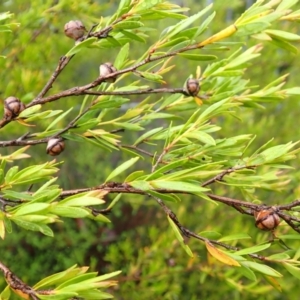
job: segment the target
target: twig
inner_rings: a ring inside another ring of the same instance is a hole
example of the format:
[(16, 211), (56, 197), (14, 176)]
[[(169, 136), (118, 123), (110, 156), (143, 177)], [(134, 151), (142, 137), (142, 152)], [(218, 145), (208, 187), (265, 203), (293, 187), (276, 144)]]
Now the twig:
[(161, 154), (159, 156), (156, 162), (152, 167), (151, 172), (153, 173), (156, 169), (158, 165), (162, 162), (163, 157), (168, 151), (168, 150), (166, 147)]
[(299, 206), (300, 206), (300, 200), (296, 200), (291, 203), (283, 205), (279, 205), (276, 207), (280, 210), (292, 210), (292, 208)]
[(155, 156), (151, 153), (143, 149), (139, 148), (135, 146), (120, 144), (119, 146), (120, 148), (124, 148), (131, 149), (144, 154), (151, 157), (153, 157)]
[(253, 165), (254, 166), (239, 166), (230, 168), (226, 170), (225, 170), (219, 174), (203, 183), (201, 186), (204, 187), (209, 185), (217, 181), (222, 181), (224, 176), (228, 175), (236, 171), (244, 169), (253, 169), (257, 167)]
[(38, 300), (37, 292), (29, 286), (26, 284), (20, 279), (7, 267), (1, 262), (0, 263), (0, 269), (4, 274), (7, 283), (11, 289), (15, 291), (19, 296), (23, 295), (22, 298), (24, 299), (28, 299), (30, 298), (34, 300)]
[[(293, 230), (299, 233), (300, 233), (300, 229), (299, 224), (300, 226), (300, 220), (298, 219), (295, 220), (292, 216), (288, 215), (285, 214), (280, 211), (275, 212), (277, 213), (279, 217), (283, 219)], [(297, 224), (293, 223), (296, 222), (297, 222)]]
[[(172, 219), (172, 220), (176, 225), (178, 227), (182, 234), (188, 238), (192, 237), (197, 239), (203, 242), (208, 242), (212, 244), (217, 245), (228, 250), (236, 251), (240, 250), (240, 248), (232, 246), (229, 245), (215, 240), (208, 239), (197, 234), (183, 226), (180, 222), (175, 214), (176, 213), (173, 213), (171, 209), (167, 207), (163, 201), (159, 198), (155, 196), (148, 194), (151, 197), (157, 201), (160, 206), (161, 206), (168, 217)], [(253, 254), (249, 254), (250, 257), (261, 260), (265, 260), (265, 257), (259, 255)]]
[(155, 89), (151, 88), (146, 88), (148, 89), (144, 89), (129, 91), (97, 91), (83, 90), (81, 96), (82, 94), (95, 95), (136, 95), (149, 94), (168, 93), (172, 94), (179, 93), (186, 95), (187, 95), (186, 91), (182, 88), (159, 88)]
[(246, 207), (254, 210), (258, 210), (260, 209), (262, 205), (255, 204), (248, 202), (231, 198), (227, 197), (220, 196), (208, 193), (206, 195), (213, 200), (227, 204), (227, 205), (236, 207), (239, 206)]
[(57, 78), (64, 69), (68, 64), (70, 62), (74, 55), (73, 55), (69, 57), (63, 56), (61, 57), (57, 66), (55, 70), (46, 84), (42, 90), (38, 95), (31, 103), (33, 103), (37, 102), (51, 89), (53, 84)]

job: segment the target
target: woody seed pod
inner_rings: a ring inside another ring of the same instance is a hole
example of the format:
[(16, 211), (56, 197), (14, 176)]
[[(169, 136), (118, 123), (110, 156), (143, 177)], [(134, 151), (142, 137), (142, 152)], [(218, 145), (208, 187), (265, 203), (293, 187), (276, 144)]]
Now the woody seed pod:
[(275, 229), (279, 224), (280, 223), (280, 219), (279, 217), (273, 209), (264, 209), (262, 210), (254, 213), (255, 218), (256, 222), (255, 223), (256, 227), (257, 227), (262, 230), (266, 230), (266, 231)]
[(198, 92), (199, 94), (200, 87), (199, 80), (192, 78), (191, 78), (187, 80), (186, 85), (186, 89), (189, 95), (192, 96), (197, 96)]
[(60, 153), (64, 151), (65, 146), (64, 142), (60, 139), (56, 138), (53, 138), (48, 141), (48, 142), (46, 150), (47, 154), (48, 154), (52, 156), (56, 156), (60, 154)]
[[(112, 63), (108, 62), (105, 63), (100, 65), (99, 70), (101, 78), (102, 77), (104, 77), (108, 75), (117, 71), (117, 70), (113, 65)], [(112, 83), (116, 81), (116, 77), (112, 77), (114, 78), (110, 78), (106, 79), (106, 82), (108, 82)]]
[(11, 97), (6, 98), (4, 102), (4, 118), (8, 120), (10, 120), (16, 117), (25, 109), (25, 105), (17, 98), (13, 96), (9, 96)]
[(66, 23), (64, 27), (64, 31), (66, 36), (75, 40), (76, 41), (83, 37), (85, 33), (86, 29), (81, 21), (77, 20), (72, 20), (67, 23)]

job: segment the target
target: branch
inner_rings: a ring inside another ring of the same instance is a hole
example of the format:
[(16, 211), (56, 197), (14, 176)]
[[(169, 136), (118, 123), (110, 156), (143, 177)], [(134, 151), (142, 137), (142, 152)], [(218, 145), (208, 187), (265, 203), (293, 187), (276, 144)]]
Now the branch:
[[(40, 99), (45, 96), (47, 92), (51, 89), (53, 84), (57, 78), (64, 69), (75, 55), (75, 54), (69, 57), (63, 56), (61, 57), (57, 66), (55, 70), (46, 84), (42, 90), (38, 95), (31, 103), (39, 102)], [(92, 33), (92, 31), (98, 24), (92, 26), (89, 31), (87, 35), (80, 40), (83, 41), (89, 38), (90, 37), (96, 37), (99, 39), (108, 37), (109, 32), (114, 28), (111, 26), (125, 19), (121, 17), (113, 22), (111, 25), (98, 32)]]
[(156, 162), (152, 167), (151, 172), (152, 173), (156, 170), (157, 166), (162, 162), (164, 156), (168, 151), (168, 150), (166, 147), (161, 154), (159, 156)]
[(5, 279), (10, 288), (17, 294), (21, 296), (24, 299), (30, 299), (37, 300), (39, 299), (37, 295), (36, 291), (26, 284), (20, 279), (8, 268), (1, 262), (0, 263), (0, 270), (4, 273)]
[(217, 181), (222, 181), (224, 176), (225, 176), (239, 170), (244, 169), (253, 169), (257, 167), (254, 165), (252, 166), (243, 166), (233, 167), (226, 170), (225, 170), (219, 174), (203, 183), (201, 186), (204, 187), (209, 185)]
[(182, 88), (159, 88), (155, 89), (151, 88), (146, 88), (148, 89), (144, 89), (129, 91), (92, 91), (86, 90), (82, 91), (82, 94), (95, 95), (100, 95), (98, 96), (105, 95), (136, 95), (149, 94), (168, 93), (173, 94), (180, 93), (185, 95), (188, 96), (187, 92)]
[(265, 205), (257, 204), (252, 203), (227, 197), (220, 196), (208, 193), (206, 195), (211, 199), (216, 201), (221, 202), (227, 205), (234, 207), (244, 207), (249, 208), (255, 211), (259, 211), (263, 205), (266, 209), (266, 206)]
[[(188, 238), (192, 237), (197, 239), (203, 242), (209, 242), (212, 244), (217, 245), (228, 250), (238, 251), (240, 248), (232, 246), (229, 245), (218, 241), (205, 238), (197, 234), (183, 226), (179, 221), (176, 215), (172, 211), (171, 209), (167, 207), (163, 201), (159, 198), (155, 196), (148, 194), (151, 197), (157, 201), (158, 203), (163, 209), (167, 216), (169, 216), (179, 229), (181, 231), (182, 235)], [(254, 254), (249, 254), (250, 257), (264, 261), (266, 258), (262, 256)]]

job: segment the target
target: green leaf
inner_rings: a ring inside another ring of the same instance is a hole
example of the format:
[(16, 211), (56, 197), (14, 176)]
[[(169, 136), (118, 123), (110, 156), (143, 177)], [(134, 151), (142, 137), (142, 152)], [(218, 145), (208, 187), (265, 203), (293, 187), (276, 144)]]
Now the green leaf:
[(278, 253), (268, 256), (267, 259), (273, 261), (271, 260), (278, 261), (286, 260), (290, 259), (290, 255), (286, 254), (288, 253), (282, 252), (284, 253)]
[(251, 239), (251, 237), (247, 234), (242, 233), (240, 234), (235, 234), (226, 236), (219, 239), (217, 240), (221, 242), (226, 242), (234, 240), (234, 241), (242, 239)]
[(113, 208), (113, 207), (120, 199), (122, 195), (121, 193), (119, 194), (114, 198), (110, 204), (107, 209), (109, 209)]
[(98, 96), (97, 102), (93, 105), (91, 109), (98, 109), (103, 108), (101, 109), (107, 108), (111, 108), (120, 107), (121, 105), (126, 103), (130, 101), (128, 98), (126, 98), (119, 96), (100, 96), (99, 98)]
[(294, 46), (290, 43), (284, 40), (281, 40), (274, 37), (272, 37), (272, 39), (271, 43), (275, 45), (280, 48), (284, 49), (294, 54), (298, 54), (298, 50), (297, 47)]
[(115, 29), (122, 29), (120, 30), (129, 29), (133, 29), (137, 28), (144, 27), (144, 24), (142, 22), (136, 21), (124, 21), (113, 25), (112, 27)]
[(271, 37), (274, 36), (280, 39), (282, 39), (288, 41), (298, 41), (300, 40), (300, 36), (296, 34), (290, 33), (285, 31), (277, 30), (265, 30), (265, 33), (269, 34)]
[(186, 245), (184, 240), (177, 226), (172, 219), (168, 216), (167, 217), (173, 231), (174, 232), (177, 239), (182, 247), (190, 257), (194, 257), (194, 256), (191, 250), (188, 245)]
[(123, 11), (123, 9), (130, 8), (130, 4), (131, 0), (120, 0), (120, 1), (117, 11), (120, 12), (118, 11)]
[(116, 68), (118, 70), (122, 68), (123, 68), (128, 57), (129, 51), (129, 43), (128, 43), (124, 45), (119, 52), (115, 60), (114, 65)]
[(295, 87), (287, 89), (285, 91), (287, 95), (300, 95), (300, 87)]
[(31, 107), (27, 108), (20, 113), (19, 116), (21, 118), (25, 118), (35, 113), (41, 109), (42, 105), (38, 104), (40, 105), (35, 105)]
[(160, 193), (153, 191), (149, 191), (149, 194), (161, 199), (164, 201), (173, 202), (178, 203), (176, 202), (180, 202), (180, 198), (175, 194), (166, 194)]
[(48, 286), (52, 286), (58, 284), (76, 276), (79, 272), (82, 272), (80, 268), (76, 268), (76, 265), (73, 266), (66, 270), (55, 274), (53, 274), (45, 278), (44, 278), (33, 286), (33, 289), (37, 290)]
[(130, 31), (124, 30), (120, 30), (120, 31), (123, 35), (127, 37), (131, 40), (134, 40), (142, 43), (146, 43), (145, 37), (144, 39), (142, 36), (141, 36)]
[(136, 145), (141, 144), (139, 143), (149, 140), (147, 139), (151, 140), (151, 138), (150, 137), (163, 130), (163, 127), (157, 127), (159, 128), (155, 128), (148, 131), (142, 135), (135, 141), (134, 145)]
[(163, 77), (160, 75), (152, 73), (146, 72), (141, 72), (139, 71), (138, 73), (134, 73), (134, 74), (150, 81), (161, 83), (163, 82)]
[(135, 180), (142, 176), (143, 174), (144, 176), (144, 171), (138, 170), (140, 171), (136, 171), (127, 176), (128, 177), (124, 180), (125, 184), (126, 182), (130, 182)]
[(206, 132), (202, 131), (197, 131), (199, 132), (190, 132), (184, 135), (185, 137), (189, 138), (193, 138), (198, 140), (204, 143), (205, 144), (215, 146), (216, 144), (215, 140), (208, 134)]
[(178, 181), (171, 181), (157, 180), (153, 180), (155, 181), (151, 181), (150, 184), (153, 188), (164, 189), (170, 190), (187, 192), (194, 193), (201, 193), (209, 190), (205, 188), (204, 188), (199, 185), (186, 182)]
[(277, 6), (276, 11), (286, 10), (288, 9), (297, 3), (298, 3), (298, 0), (283, 0), (279, 2), (281, 3)]
[(107, 182), (113, 178), (117, 176), (129, 168), (133, 165), (138, 161), (139, 157), (134, 157), (136, 158), (131, 158), (131, 159), (125, 162), (119, 166), (109, 175), (105, 181), (106, 182)]
[[(81, 284), (79, 283), (85, 282), (89, 279), (93, 279), (91, 280), (96, 281), (98, 280), (96, 276), (97, 276), (97, 273), (95, 272), (91, 272), (93, 273), (88, 273), (78, 274), (72, 278), (69, 278), (69, 279), (65, 281), (57, 287), (57, 290), (66, 290), (70, 287), (69, 286), (74, 284), (77, 283)], [(77, 290), (75, 287), (74, 290), (75, 291), (77, 292)], [(65, 289), (66, 287), (67, 289)]]
[(263, 31), (272, 25), (268, 22), (258, 21), (260, 22), (255, 22), (244, 24), (237, 26), (238, 29), (235, 35), (238, 36), (246, 36), (258, 33)]
[(267, 243), (267, 244), (260, 245), (247, 248), (245, 248), (241, 250), (235, 252), (236, 255), (243, 255), (250, 254), (262, 251), (270, 247), (271, 245), (271, 243)]
[(78, 43), (71, 49), (70, 50), (70, 51), (64, 56), (69, 57), (81, 51), (81, 50), (90, 46), (99, 39), (95, 38), (97, 37), (91, 37), (83, 41)]
[(65, 300), (74, 298), (77, 299), (74, 297), (78, 296), (78, 293), (74, 292), (67, 292), (53, 291), (51, 295), (39, 295), (39, 299), (50, 300)]
[[(8, 300), (12, 298), (10, 298), (11, 294), (11, 290), (8, 284), (5, 289), (2, 291), (0, 295), (0, 299), (4, 300)], [(1, 17), (1, 13), (0, 15)]]
[(260, 264), (255, 262), (247, 261), (242, 261), (241, 264), (249, 268), (264, 274), (274, 277), (282, 277), (282, 274), (281, 274), (277, 271), (270, 267), (266, 265)]
[(288, 235), (278, 235), (277, 238), (285, 240), (285, 239), (292, 240), (298, 240), (300, 239), (300, 235), (298, 234), (292, 234)]
[(35, 213), (36, 212), (40, 212), (47, 209), (50, 205), (51, 204), (45, 203), (37, 203), (31, 204), (31, 203), (29, 204), (24, 204), (17, 208), (12, 211), (14, 212), (12, 212), (14, 216), (18, 216)]
[(90, 290), (80, 291), (78, 295), (80, 298), (87, 299), (95, 299), (99, 300), (104, 299), (110, 299), (114, 298), (113, 296), (109, 294), (102, 291), (97, 290), (93, 289), (88, 289)]
[(95, 197), (91, 197), (86, 195), (76, 195), (76, 197), (74, 196), (69, 197), (59, 202), (59, 205), (68, 206), (82, 206), (99, 205), (104, 203), (106, 202), (102, 200)]
[(77, 207), (73, 207), (60, 205), (57, 205), (52, 207), (51, 206), (50, 211), (51, 213), (56, 214), (63, 217), (74, 218), (84, 218), (88, 216), (90, 214), (88, 210), (81, 208)]
[(52, 128), (60, 121), (68, 114), (73, 110), (73, 107), (72, 107), (63, 113), (52, 122), (51, 123), (46, 129), (45, 131), (49, 131)]
[(33, 198), (34, 197), (30, 194), (29, 194), (22, 192), (18, 192), (10, 190), (4, 190), (3, 193), (4, 194), (6, 198), (18, 200), (22, 200), (31, 201)]
[(7, 12), (1, 12), (0, 15), (0, 21), (4, 21), (5, 20), (13, 17), (14, 15), (13, 13)]
[(220, 232), (210, 231), (203, 231), (199, 233), (200, 236), (208, 239), (218, 240), (219, 239), (222, 237), (222, 234), (218, 233)]
[(17, 166), (15, 166), (11, 168), (7, 171), (5, 178), (5, 183), (8, 184), (12, 181), (13, 177), (18, 173), (19, 167)]
[(198, 19), (202, 16), (204, 15), (211, 9), (212, 5), (208, 5), (208, 6), (196, 14), (181, 21), (175, 25), (170, 27), (166, 30), (162, 32), (161, 37), (161, 38), (168, 39), (174, 36), (178, 33), (179, 33), (188, 27)]
[(292, 274), (295, 278), (300, 279), (300, 269), (299, 267), (295, 267), (294, 265), (284, 262), (282, 262), (282, 264), (290, 274)]
[(97, 216), (89, 216), (91, 219), (102, 222), (107, 223), (111, 223), (111, 222), (107, 217), (102, 214), (98, 214)]
[(231, 60), (225, 67), (226, 70), (234, 69), (257, 57), (261, 55), (262, 54), (258, 53), (262, 48), (260, 45), (256, 45), (248, 49), (240, 55), (237, 57)]
[(11, 220), (19, 226), (25, 228), (23, 229), (34, 231), (38, 231), (48, 236), (53, 236), (53, 233), (51, 229), (47, 225), (43, 224), (39, 224), (31, 222), (26, 221), (18, 217), (17, 219), (11, 218)]
[(166, 48), (180, 44), (182, 42), (186, 41), (187, 38), (185, 37), (179, 37), (174, 39), (173, 39), (164, 43), (158, 45), (157, 48), (157, 49), (161, 49)]
[(255, 282), (257, 281), (257, 278), (254, 272), (249, 268), (243, 265), (239, 265), (241, 266), (238, 269), (237, 267), (237, 271), (249, 279)]
[(116, 276), (122, 273), (122, 271), (116, 271), (109, 273), (102, 275), (101, 275), (97, 277), (98, 281), (103, 281)]
[(144, 128), (137, 124), (130, 123), (126, 122), (118, 123), (120, 122), (114, 122), (114, 126), (124, 128), (128, 130), (137, 131), (144, 130)]
[(195, 54), (183, 53), (179, 53), (178, 55), (185, 58), (190, 60), (201, 61), (209, 61), (217, 59), (218, 57), (214, 55), (207, 55)]

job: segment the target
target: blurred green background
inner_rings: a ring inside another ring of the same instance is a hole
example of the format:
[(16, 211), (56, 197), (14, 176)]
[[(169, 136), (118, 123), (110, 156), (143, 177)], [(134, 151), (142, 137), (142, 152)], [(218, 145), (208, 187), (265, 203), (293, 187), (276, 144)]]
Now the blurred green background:
[[(233, 269), (221, 264), (211, 264), (203, 244), (191, 239), (188, 244), (197, 256), (193, 259), (189, 258), (179, 245), (172, 233), (164, 213), (153, 201), (141, 196), (128, 195), (123, 197), (109, 216), (112, 224), (98, 223), (87, 220), (68, 220), (52, 226), (56, 235), (51, 238), (35, 232), (28, 232), (16, 226), (0, 244), (1, 261), (7, 265), (28, 284), (33, 284), (45, 276), (58, 272), (75, 264), (88, 266), (102, 274), (117, 270), (123, 271), (119, 278), (119, 286), (110, 290), (116, 299), (289, 299), (299, 299), (297, 279), (292, 278), (283, 270), (279, 271), (287, 276), (280, 281), (283, 289), (282, 294), (274, 290), (262, 276), (257, 286), (246, 279), (243, 283), (246, 287), (240, 290), (232, 285), (227, 279)], [(102, 17), (106, 20), (117, 8), (119, 1), (21, 0), (1, 0), (0, 12), (14, 12), (14, 21), (21, 24), (11, 33), (3, 33), (0, 40), (0, 55), (6, 55), (6, 59), (0, 59), (0, 97), (1, 105), (6, 97), (13, 95), (28, 103), (37, 95), (53, 72), (59, 59), (73, 46), (73, 41), (65, 37), (63, 32), (64, 24), (70, 20), (80, 19), (88, 29)], [(266, 104), (264, 109), (239, 108), (240, 120), (232, 117), (222, 117), (212, 120), (221, 126), (220, 137), (249, 133), (257, 135), (252, 150), (274, 137), (274, 145), (299, 139), (299, 102), (296, 97), (284, 102)], [(114, 167), (130, 156), (124, 153), (103, 151), (90, 144), (81, 144), (69, 141), (65, 152), (59, 156), (58, 161), (64, 161), (59, 174), (59, 184), (65, 189), (95, 186), (101, 184)], [(189, 196), (181, 196), (182, 202), (170, 205), (182, 224), (196, 232), (216, 230), (225, 235), (242, 232), (249, 233), (254, 243), (269, 239), (268, 233), (260, 232), (254, 227), (254, 221), (251, 217), (239, 215), (235, 211), (221, 205), (217, 206)], [(265, 85), (285, 73), (290, 73), (287, 86), (298, 86), (299, 57), (267, 43), (261, 55), (246, 73), (246, 78), (251, 79), (253, 85)], [(55, 83), (50, 93), (91, 82), (98, 76), (98, 66), (105, 61), (113, 61), (119, 49), (96, 49), (86, 49), (74, 58)], [(211, 1), (187, 0), (183, 1), (170, 1), (190, 8), (188, 15), (192, 15), (213, 1), (217, 15), (209, 30), (204, 34), (203, 38), (226, 27), (250, 5), (252, 1), (233, 0), (229, 2), (221, 0)], [(291, 163), (295, 168), (289, 189), (279, 193), (261, 190), (257, 191), (257, 198), (266, 203), (285, 203), (299, 197), (299, 159)], [(169, 87), (181, 87), (188, 76), (196, 72), (196, 62), (175, 58), (176, 68), (165, 77)], [(131, 59), (136, 59), (154, 42), (162, 30), (177, 21), (170, 19), (161, 21), (149, 21), (148, 26), (154, 26), (156, 30), (150, 33), (146, 44), (133, 42), (130, 53)], [(21, 166), (45, 162), (50, 159), (45, 152), (45, 144), (30, 148), (31, 159), (19, 162)], [(13, 122), (1, 130), (1, 140), (15, 139), (30, 129)], [(63, 110), (72, 107), (79, 110), (83, 97), (70, 97), (46, 105), (46, 109), (58, 108)], [(216, 194), (238, 198), (242, 197), (238, 192), (221, 186), (215, 189)], [(282, 22), (283, 30), (299, 33), (298, 25)], [(233, 53), (239, 46), (235, 45), (226, 52), (216, 54), (221, 58)], [(245, 49), (258, 42), (250, 39), (242, 41)], [(127, 136), (125, 131), (125, 139), (129, 144), (138, 136), (131, 133)], [(51, 121), (40, 121), (38, 127), (45, 128)], [(16, 148), (1, 149), (1, 154), (9, 153)], [(0, 289), (5, 287), (4, 279), (0, 275)], [(248, 246), (252, 243), (244, 240), (241, 245)], [(188, 116), (191, 112), (186, 110), (181, 116)], [(139, 168), (150, 168), (146, 163)], [(119, 115), (117, 110), (109, 116)], [(206, 62), (200, 68), (205, 70)], [(70, 114), (66, 121), (73, 119)]]

